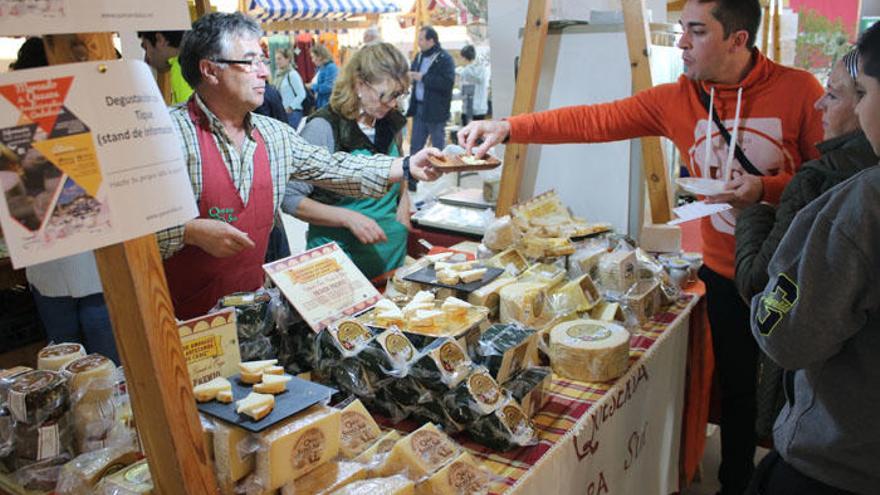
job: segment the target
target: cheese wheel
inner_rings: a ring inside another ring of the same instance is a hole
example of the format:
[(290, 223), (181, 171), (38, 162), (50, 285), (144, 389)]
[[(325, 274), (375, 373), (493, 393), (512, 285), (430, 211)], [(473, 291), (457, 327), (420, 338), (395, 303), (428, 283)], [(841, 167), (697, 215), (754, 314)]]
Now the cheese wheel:
[(629, 364), (629, 342), (630, 336), (626, 329), (613, 323), (595, 320), (576, 320), (562, 323), (553, 328), (550, 333), (550, 357), (553, 370), (558, 374), (569, 379), (588, 382), (601, 382), (614, 379), (626, 372)]
[(467, 452), (463, 453), (424, 482), (422, 487), (419, 487), (423, 493), (442, 495), (476, 495), (488, 493), (490, 477), (487, 471)]
[(518, 322), (526, 326), (534, 326), (543, 314), (545, 302), (545, 285), (541, 283), (529, 282), (509, 284), (499, 290), (500, 299), (499, 306), (499, 319), (501, 323), (507, 323)]
[(330, 495), (414, 495), (414, 486), (413, 482), (403, 476), (398, 475), (384, 478), (377, 478), (359, 481), (351, 483), (336, 491)]
[(427, 423), (395, 444), (385, 463), (380, 470), (380, 474), (385, 475), (397, 473), (402, 473), (415, 480), (433, 473), (454, 459), (460, 452), (459, 447), (444, 433), (440, 431), (431, 423)]
[(222, 493), (230, 495), (234, 492), (234, 483), (254, 471), (255, 461), (255, 454), (243, 455), (239, 447), (249, 436), (248, 431), (236, 426), (219, 421), (216, 421), (213, 437), (213, 446), (216, 470)]
[(69, 409), (69, 393), (66, 385), (67, 381), (61, 373), (47, 370), (34, 370), (22, 374), (16, 377), (8, 389), (7, 405), (13, 420), (30, 425), (36, 425), (51, 417), (56, 417)]
[(256, 476), (264, 490), (274, 490), (307, 474), (338, 455), (341, 437), (340, 428), (340, 411), (319, 404), (295, 416), (290, 420), (256, 435), (261, 446), (257, 451), (256, 464)]
[(62, 344), (51, 345), (43, 348), (37, 353), (38, 364), (37, 368), (43, 370), (59, 371), (65, 364), (75, 359), (86, 355), (85, 349), (81, 344), (75, 343), (60, 343)]
[(112, 360), (99, 354), (90, 354), (71, 361), (62, 368), (62, 372), (68, 377), (69, 385), (74, 402), (83, 402), (104, 401), (110, 398), (113, 392), (114, 378), (116, 367)]
[(378, 425), (360, 401), (356, 399), (341, 411), (341, 432), (340, 453), (341, 457), (348, 460), (358, 456), (378, 439), (382, 433)]

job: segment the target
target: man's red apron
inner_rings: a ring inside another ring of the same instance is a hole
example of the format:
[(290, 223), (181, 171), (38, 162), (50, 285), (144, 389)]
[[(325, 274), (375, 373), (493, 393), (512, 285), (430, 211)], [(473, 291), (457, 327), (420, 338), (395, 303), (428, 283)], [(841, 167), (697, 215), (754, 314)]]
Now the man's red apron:
[(262, 267), (274, 218), (272, 177), (265, 143), (259, 132), (254, 128), (253, 135), (257, 144), (253, 162), (254, 172), (248, 203), (244, 205), (211, 133), (206, 119), (192, 98), (188, 104), (189, 115), (196, 124), (196, 133), (200, 151), (203, 185), (199, 203), (199, 218), (225, 221), (247, 234), (257, 246), (226, 258), (213, 257), (198, 247), (189, 245), (165, 261), (164, 266), (176, 316), (180, 319), (188, 319), (205, 314), (221, 297), (237, 291), (251, 291), (260, 287), (265, 279)]

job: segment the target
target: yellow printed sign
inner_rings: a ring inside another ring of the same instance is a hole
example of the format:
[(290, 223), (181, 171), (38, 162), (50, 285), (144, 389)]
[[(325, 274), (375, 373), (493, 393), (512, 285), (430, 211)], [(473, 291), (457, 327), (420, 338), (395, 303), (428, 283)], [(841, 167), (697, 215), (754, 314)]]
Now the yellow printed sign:
[(238, 342), (235, 313), (233, 308), (227, 308), (221, 311), (183, 322), (179, 324), (179, 333), (185, 359), (190, 377), (194, 385), (206, 382), (219, 376), (228, 377), (236, 373), (241, 359)]
[(294, 283), (303, 284), (312, 282), (330, 274), (339, 271), (341, 268), (334, 259), (329, 258), (327, 259), (322, 259), (298, 269), (294, 269), (287, 272), (289, 276)]
[(43, 154), (48, 160), (67, 174), (90, 195), (95, 197), (101, 184), (102, 176), (93, 142), (91, 133), (82, 133), (41, 141), (33, 141), (33, 147)]

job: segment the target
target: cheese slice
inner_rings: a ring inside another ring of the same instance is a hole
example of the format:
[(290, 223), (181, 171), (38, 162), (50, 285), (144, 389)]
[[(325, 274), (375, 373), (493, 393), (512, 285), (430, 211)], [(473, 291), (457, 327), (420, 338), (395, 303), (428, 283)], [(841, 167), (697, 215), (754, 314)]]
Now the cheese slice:
[(551, 365), (554, 372), (569, 379), (587, 382), (602, 382), (614, 379), (625, 373), (629, 365), (629, 345), (630, 335), (625, 328), (613, 323), (594, 320), (575, 320), (557, 325), (550, 332), (550, 353)]
[(228, 391), (231, 393), (232, 386), (228, 379), (221, 377), (217, 377), (210, 381), (199, 385), (193, 388), (193, 394), (198, 402), (205, 402), (214, 400), (221, 391)]
[(380, 299), (373, 307), (375, 311), (384, 312), (395, 311), (399, 311), (399, 307), (392, 301), (387, 299)]
[(444, 269), (436, 272), (436, 279), (438, 283), (449, 285), (455, 285), (459, 283), (460, 279), (459, 272), (451, 270)]
[(434, 293), (427, 291), (420, 291), (414, 295), (409, 303), (433, 303), (435, 299)]
[(45, 347), (38, 352), (37, 357), (38, 362), (37, 369), (56, 371), (60, 370), (64, 365), (73, 360), (86, 355), (84, 347), (78, 343), (63, 343), (52, 345)]
[(487, 268), (479, 268), (460, 272), (459, 275), (462, 283), (468, 283), (475, 282), (481, 280), (487, 272)]
[(403, 476), (397, 475), (384, 478), (377, 478), (359, 481), (351, 483), (336, 491), (330, 495), (414, 495), (415, 493), (413, 482)]
[(222, 493), (231, 495), (234, 491), (234, 484), (255, 470), (255, 454), (242, 454), (242, 442), (249, 438), (249, 432), (241, 427), (218, 421), (215, 424), (213, 439), (215, 466)]
[(490, 481), (489, 473), (467, 452), (463, 452), (454, 460), (442, 468), (429, 478), (419, 487), (421, 492), (440, 495), (476, 495), (488, 493)]
[(378, 425), (360, 401), (356, 399), (341, 411), (341, 431), (340, 456), (344, 459), (349, 460), (356, 457), (378, 440), (382, 433)]
[(433, 423), (427, 423), (395, 444), (385, 463), (380, 470), (380, 474), (387, 475), (398, 473), (406, 474), (410, 479), (415, 480), (431, 474), (435, 472), (458, 456), (460, 449), (446, 434), (438, 430)]
[(262, 372), (253, 373), (242, 371), (239, 376), (239, 380), (243, 383), (248, 384), (254, 384), (259, 383), (262, 379)]
[(285, 392), (287, 383), (292, 377), (288, 375), (282, 375), (262, 374), (262, 383), (255, 384), (253, 388), (254, 392), (272, 394), (279, 394)]
[(256, 477), (264, 490), (274, 490), (309, 473), (338, 455), (341, 435), (340, 430), (340, 411), (321, 405), (316, 405), (273, 428), (257, 435), (261, 445), (256, 458)]
[(248, 396), (236, 402), (236, 412), (240, 414), (244, 414), (252, 417), (254, 421), (257, 421), (269, 413), (275, 405), (274, 395), (251, 392)]
[(227, 404), (232, 402), (234, 398), (232, 390), (222, 390), (217, 393), (216, 400), (222, 403), (227, 403)]
[(455, 253), (448, 251), (437, 253), (424, 256), (429, 262), (433, 263), (442, 262), (452, 257)]
[(441, 309), (449, 319), (459, 321), (466, 319), (468, 312), (474, 306), (469, 303), (453, 296), (451, 296), (446, 298), (441, 306)]
[(239, 363), (240, 372), (245, 373), (254, 374), (261, 373), (265, 369), (277, 365), (278, 361), (277, 359), (269, 359), (271, 360), (266, 360), (243, 362)]
[(410, 326), (415, 327), (439, 327), (445, 324), (445, 312), (438, 310), (427, 310), (419, 309), (408, 320)]
[(265, 375), (283, 375), (285, 371), (284, 366), (270, 366), (263, 369), (262, 374)]
[(332, 461), (318, 467), (307, 476), (303, 476), (294, 482), (293, 494), (324, 495), (334, 492), (353, 482), (365, 479), (368, 471), (362, 464), (353, 462), (339, 461)]

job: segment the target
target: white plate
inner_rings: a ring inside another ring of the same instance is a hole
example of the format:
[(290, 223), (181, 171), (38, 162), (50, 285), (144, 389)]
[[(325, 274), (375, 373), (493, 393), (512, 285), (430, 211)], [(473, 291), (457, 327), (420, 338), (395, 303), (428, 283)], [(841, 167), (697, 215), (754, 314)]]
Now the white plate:
[(694, 194), (709, 196), (717, 195), (725, 192), (725, 181), (713, 179), (693, 177), (682, 178), (676, 179), (676, 183), (685, 190)]

